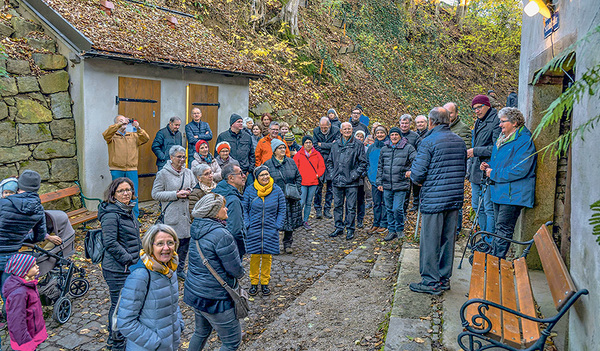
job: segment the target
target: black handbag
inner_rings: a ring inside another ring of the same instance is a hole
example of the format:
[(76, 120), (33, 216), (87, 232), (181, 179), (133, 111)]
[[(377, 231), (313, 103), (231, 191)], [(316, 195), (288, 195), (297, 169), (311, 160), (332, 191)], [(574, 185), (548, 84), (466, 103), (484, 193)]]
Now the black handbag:
[(219, 283), (224, 287), (231, 297), (233, 299), (235, 311), (237, 319), (241, 319), (245, 318), (249, 315), (249, 311), (248, 294), (245, 289), (241, 288), (241, 286), (238, 282), (236, 289), (232, 288), (225, 282), (208, 262), (208, 261), (203, 254), (201, 249), (197, 240), (195, 242), (198, 251), (201, 257), (203, 265), (207, 268)]
[[(161, 211), (161, 212), (157, 218), (154, 223), (154, 225), (159, 224), (164, 224), (164, 218), (166, 210), (174, 201), (170, 201)], [(185, 177), (185, 173), (183, 173), (182, 178), (182, 182), (178, 191), (182, 190), (184, 183)]]
[(295, 184), (291, 184), (285, 183), (285, 179), (282, 174), (281, 170), (278, 169), (279, 173), (280, 173), (281, 177), (285, 184), (285, 186), (283, 190), (286, 198), (292, 200), (301, 200), (301, 196), (300, 192)]

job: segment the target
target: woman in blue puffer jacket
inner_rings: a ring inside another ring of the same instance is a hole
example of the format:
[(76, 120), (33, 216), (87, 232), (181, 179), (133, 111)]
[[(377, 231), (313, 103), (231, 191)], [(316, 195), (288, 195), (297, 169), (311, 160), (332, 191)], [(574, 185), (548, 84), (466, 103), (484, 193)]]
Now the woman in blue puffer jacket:
[(169, 225), (159, 224), (151, 227), (146, 233), (142, 241), (142, 248), (139, 261), (131, 267), (131, 273), (128, 277), (122, 290), (119, 304), (117, 326), (127, 341), (126, 346), (127, 351), (144, 350), (153, 350), (176, 351), (179, 347), (181, 332), (184, 326), (181, 312), (178, 303), (179, 292), (176, 271), (178, 263), (178, 257), (176, 252), (179, 241), (176, 233)]
[[(496, 234), (512, 239), (515, 225), (523, 207), (533, 208), (536, 177), (535, 172), (537, 161), (536, 149), (530, 131), (525, 127), (523, 114), (516, 108), (506, 107), (499, 111), (500, 126), (502, 131), (494, 145), (489, 165), (483, 161), (480, 168), (493, 181), (491, 188), (491, 197), (494, 208)], [(492, 254), (497, 257), (504, 258), (509, 248), (510, 243), (498, 238), (493, 238), (492, 245)]]
[(372, 197), (373, 203), (373, 226), (366, 232), (370, 234), (386, 232), (388, 226), (387, 221), (387, 214), (384, 199), (383, 192), (377, 188), (376, 183), (378, 164), (381, 151), (385, 144), (385, 142), (389, 140), (387, 129), (381, 125), (375, 128), (374, 131), (375, 140), (369, 147), (366, 152), (366, 154), (369, 164), (367, 171), (368, 180), (371, 184)]
[(244, 224), (247, 231), (246, 246), (247, 253), (251, 254), (250, 265), (250, 276), (251, 286), (249, 290), (250, 295), (257, 295), (260, 275), (261, 292), (265, 296), (270, 294), (269, 284), (272, 259), (272, 254), (279, 254), (279, 235), (278, 230), (283, 227), (286, 215), (286, 200), (283, 192), (270, 175), (268, 166), (262, 165), (254, 170), (255, 181), (252, 186), (247, 186), (243, 200)]

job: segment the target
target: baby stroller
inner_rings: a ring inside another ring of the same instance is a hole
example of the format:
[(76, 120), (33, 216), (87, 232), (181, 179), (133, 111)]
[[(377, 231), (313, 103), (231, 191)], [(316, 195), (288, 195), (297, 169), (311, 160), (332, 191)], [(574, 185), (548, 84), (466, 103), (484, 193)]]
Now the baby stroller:
[(86, 273), (84, 269), (75, 266), (74, 262), (68, 259), (75, 250), (74, 246), (75, 232), (71, 225), (67, 214), (63, 211), (45, 210), (47, 233), (53, 233), (62, 239), (62, 244), (57, 246), (50, 243), (42, 246), (27, 244), (23, 244), (31, 249), (30, 252), (36, 257), (39, 268), (39, 277), (38, 290), (42, 304), (46, 306), (53, 305), (53, 319), (62, 325), (68, 321), (72, 313), (72, 306), (70, 297), (76, 298), (84, 296), (89, 291), (89, 282), (85, 279)]

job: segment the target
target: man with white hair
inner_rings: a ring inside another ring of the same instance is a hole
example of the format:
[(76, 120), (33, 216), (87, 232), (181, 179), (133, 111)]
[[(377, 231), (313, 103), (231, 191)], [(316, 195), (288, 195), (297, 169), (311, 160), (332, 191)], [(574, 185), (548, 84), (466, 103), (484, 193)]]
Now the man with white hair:
[[(314, 128), (313, 133), (313, 140), (315, 149), (323, 156), (326, 168), (321, 184), (317, 187), (314, 198), (314, 206), (317, 220), (323, 216), (327, 218), (332, 218), (331, 211), (333, 197), (331, 175), (327, 166), (327, 160), (329, 159), (332, 146), (335, 141), (339, 140), (340, 136), (340, 129), (333, 125), (328, 117), (322, 117), (319, 124), (319, 127)], [(323, 186), (326, 186), (325, 203), (323, 207), (322, 200)]]

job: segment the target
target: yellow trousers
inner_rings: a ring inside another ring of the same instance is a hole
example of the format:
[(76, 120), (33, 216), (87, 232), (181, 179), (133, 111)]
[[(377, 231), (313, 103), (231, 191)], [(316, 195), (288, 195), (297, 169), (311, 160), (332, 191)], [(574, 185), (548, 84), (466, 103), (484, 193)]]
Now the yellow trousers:
[(259, 285), (259, 275), (260, 277), (260, 285), (268, 285), (270, 280), (271, 267), (272, 263), (272, 255), (268, 254), (251, 254), (250, 261), (250, 281), (252, 285)]

